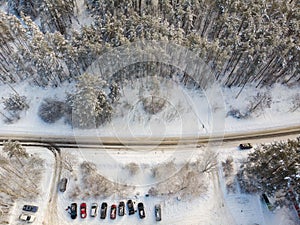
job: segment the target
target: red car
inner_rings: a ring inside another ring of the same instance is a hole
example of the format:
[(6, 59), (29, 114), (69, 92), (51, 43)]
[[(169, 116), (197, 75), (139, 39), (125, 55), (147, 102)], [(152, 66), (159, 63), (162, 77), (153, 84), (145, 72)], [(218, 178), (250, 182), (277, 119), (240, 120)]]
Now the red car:
[(114, 203), (111, 207), (110, 217), (111, 219), (115, 219), (116, 217), (116, 213), (117, 207)]
[(87, 214), (87, 208), (86, 203), (81, 203), (80, 206), (80, 217), (82, 218), (86, 218)]

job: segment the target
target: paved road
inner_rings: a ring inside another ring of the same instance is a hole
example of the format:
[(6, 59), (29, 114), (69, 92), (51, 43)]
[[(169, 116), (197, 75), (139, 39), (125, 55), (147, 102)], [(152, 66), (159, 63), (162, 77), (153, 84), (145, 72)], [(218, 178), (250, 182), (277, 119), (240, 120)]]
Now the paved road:
[(74, 147), (78, 146), (85, 147), (106, 146), (115, 146), (119, 148), (128, 146), (132, 147), (136, 146), (138, 147), (156, 145), (154, 146), (171, 145), (176, 145), (199, 144), (211, 142), (229, 142), (239, 140), (239, 141), (253, 139), (260, 139), (270, 137), (284, 136), (294, 134), (300, 134), (300, 125), (296, 125), (291, 127), (281, 127), (257, 130), (255, 131), (233, 133), (221, 134), (216, 134), (201, 136), (193, 136), (153, 138), (142, 137), (138, 138), (114, 137), (81, 136), (71, 136), (53, 135), (47, 136), (24, 134), (14, 134), (0, 135), (0, 142), (9, 139), (18, 140), (23, 143), (50, 144), (54, 144), (58, 147)]

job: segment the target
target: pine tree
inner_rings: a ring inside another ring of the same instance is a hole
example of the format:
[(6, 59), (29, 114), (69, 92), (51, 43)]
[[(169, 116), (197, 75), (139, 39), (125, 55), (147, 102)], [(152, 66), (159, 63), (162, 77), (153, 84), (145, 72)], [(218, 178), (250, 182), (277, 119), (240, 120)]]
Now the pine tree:
[(27, 27), (28, 32), (30, 35), (30, 44), (27, 49), (24, 49), (23, 54), (23, 58), (27, 61), (31, 63), (35, 70), (32, 78), (35, 83), (40, 86), (44, 87), (48, 85), (57, 86), (68, 78), (68, 74), (63, 69), (61, 60), (56, 56), (54, 51), (47, 38), (51, 38), (51, 36), (44, 35), (40, 30), (33, 22), (29, 17), (22, 16), (23, 20)]
[(85, 73), (79, 77), (76, 86), (76, 92), (72, 95), (71, 100), (72, 116), (72, 120), (71, 122), (73, 126), (78, 128), (87, 129), (95, 128), (105, 123), (110, 121), (112, 114), (112, 108), (108, 100), (107, 96), (103, 90), (104, 87), (106, 87), (106, 82), (102, 81), (99, 77), (89, 74)]
[(269, 144), (264, 144), (260, 146), (253, 152), (248, 155), (247, 161), (243, 164), (239, 179), (243, 187), (248, 191), (255, 191), (266, 192), (273, 195), (277, 192), (281, 192), (286, 193), (292, 187), (299, 195), (300, 191), (300, 158), (299, 154), (300, 150), (300, 139), (299, 137), (295, 140), (290, 140), (283, 142), (276, 142)]
[(97, 101), (96, 84), (99, 83), (99, 79), (96, 77), (89, 74), (82, 74), (78, 79), (76, 86), (76, 91), (73, 95), (73, 98), (71, 103), (72, 111), (72, 124), (74, 127), (88, 129), (92, 128), (96, 128), (96, 109)]
[(110, 85), (109, 90), (110, 88), (110, 92), (108, 96), (112, 103), (114, 103), (119, 100), (120, 94), (120, 88), (117, 83), (114, 82)]
[(104, 91), (99, 91), (97, 97), (97, 103), (95, 108), (96, 118), (96, 125), (97, 127), (106, 123), (110, 122), (112, 117), (113, 111), (113, 109), (108, 100), (108, 98)]

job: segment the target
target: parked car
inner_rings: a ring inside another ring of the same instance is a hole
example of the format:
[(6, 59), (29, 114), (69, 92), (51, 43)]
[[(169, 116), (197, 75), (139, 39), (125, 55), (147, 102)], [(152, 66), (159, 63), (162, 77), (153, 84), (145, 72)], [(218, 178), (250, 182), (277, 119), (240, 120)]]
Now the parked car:
[(66, 191), (67, 183), (68, 182), (67, 178), (62, 178), (59, 184), (59, 188), (60, 192), (65, 192)]
[(80, 217), (84, 219), (85, 218), (87, 217), (87, 207), (86, 203), (81, 203), (80, 206)]
[(134, 208), (134, 206), (132, 200), (128, 200), (127, 202), (127, 206), (129, 215), (133, 215), (135, 213)]
[(241, 150), (250, 149), (254, 147), (249, 143), (241, 143), (239, 146), (239, 147)]
[(139, 202), (141, 203), (138, 203), (138, 209), (139, 215), (141, 219), (145, 218), (145, 212), (143, 203)]
[(33, 212), (37, 212), (38, 210), (38, 206), (30, 205), (24, 205), (23, 208), (24, 211)]
[(266, 194), (264, 192), (261, 196), (262, 200), (264, 201), (267, 206), (269, 210), (272, 210), (272, 205), (269, 200)]
[(76, 219), (77, 217), (77, 204), (76, 203), (72, 203), (70, 207), (70, 214), (72, 219)]
[(104, 201), (101, 205), (100, 217), (101, 219), (105, 219), (106, 218), (107, 208), (107, 203), (105, 202)]
[(118, 215), (120, 216), (124, 216), (125, 212), (125, 204), (122, 200), (119, 204), (118, 209)]
[(155, 215), (156, 221), (161, 221), (162, 217), (161, 216), (161, 205), (160, 204), (156, 204), (155, 207)]
[(115, 219), (116, 217), (116, 213), (117, 207), (114, 203), (111, 207), (110, 217), (111, 219)]
[(97, 216), (98, 204), (96, 203), (92, 203), (90, 212), (90, 216), (92, 217), (96, 217)]
[(25, 221), (28, 223), (30, 223), (34, 222), (35, 218), (35, 216), (34, 215), (30, 215), (28, 214), (22, 213), (19, 217), (20, 220)]

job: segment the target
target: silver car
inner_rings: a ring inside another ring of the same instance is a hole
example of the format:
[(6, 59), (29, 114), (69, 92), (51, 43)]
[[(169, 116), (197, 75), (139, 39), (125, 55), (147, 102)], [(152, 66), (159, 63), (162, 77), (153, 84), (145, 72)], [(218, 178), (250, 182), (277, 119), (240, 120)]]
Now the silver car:
[(156, 221), (161, 221), (162, 217), (161, 216), (161, 205), (160, 204), (156, 204), (155, 207), (155, 215)]
[(96, 217), (97, 216), (98, 204), (96, 203), (92, 203), (90, 212), (90, 216), (92, 217)]

